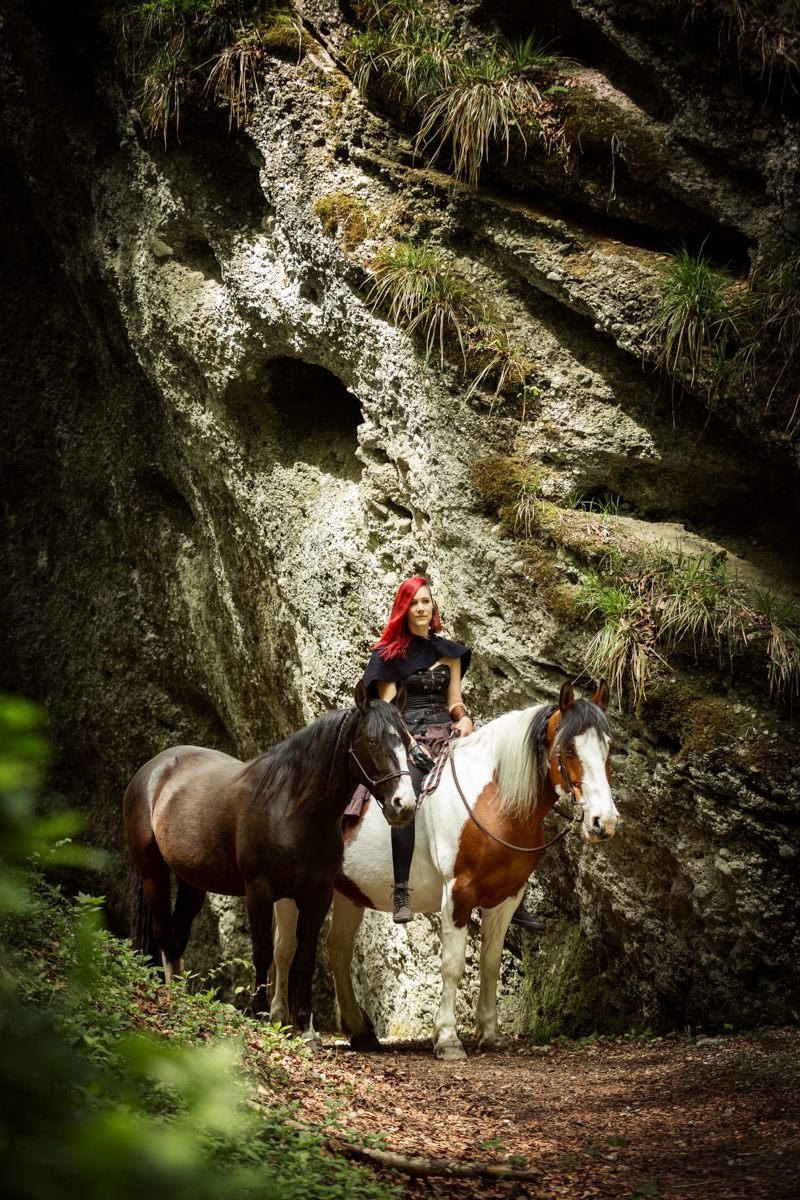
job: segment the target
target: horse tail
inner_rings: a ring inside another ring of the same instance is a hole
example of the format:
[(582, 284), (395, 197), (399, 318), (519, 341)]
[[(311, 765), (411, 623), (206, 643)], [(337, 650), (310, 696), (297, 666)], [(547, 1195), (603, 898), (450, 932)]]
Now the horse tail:
[(135, 864), (131, 858), (130, 867), (131, 911), (131, 941), (134, 949), (141, 951), (146, 960), (151, 959), (155, 965), (161, 966), (162, 957), (156, 941), (155, 930), (152, 915), (146, 900), (142, 878)]

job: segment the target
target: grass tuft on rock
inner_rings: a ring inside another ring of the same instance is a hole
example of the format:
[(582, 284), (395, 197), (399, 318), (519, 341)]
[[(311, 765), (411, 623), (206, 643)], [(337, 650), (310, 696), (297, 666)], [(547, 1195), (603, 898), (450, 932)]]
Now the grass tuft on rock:
[(474, 376), (465, 396), (466, 400), (481, 387), (494, 383), (494, 396), (516, 394), (524, 417), (526, 405), (538, 396), (539, 390), (529, 379), (537, 367), (513, 342), (508, 328), (497, 318), (489, 301), (454, 269), (451, 262), (441, 249), (426, 241), (422, 243), (404, 242), (386, 246), (377, 253), (369, 269), (375, 281), (367, 302), (374, 308), (388, 310), (389, 318), (410, 335), (420, 333), (424, 339), (427, 363), (437, 350), (441, 368), (446, 360), (459, 367), (463, 374)]
[(139, 106), (151, 134), (162, 133), (166, 147), (170, 131), (179, 137), (181, 116), (188, 108), (197, 111), (208, 105), (225, 104), (229, 114), (229, 124), (243, 125), (259, 92), (258, 76), (270, 55), (298, 62), (306, 53), (306, 43), (296, 10), (289, 0), (260, 0), (256, 3), (241, 3), (236, 0), (152, 0), (143, 4), (133, 0), (103, 0), (101, 22), (115, 41), (118, 65), (133, 87), (135, 103)]
[(539, 120), (543, 110), (550, 111), (551, 105), (543, 100), (543, 89), (556, 78), (556, 70), (572, 64), (538, 39), (534, 31), (527, 39), (493, 46), (488, 53), (480, 54), (458, 48), (449, 29), (442, 28), (418, 0), (402, 0), (386, 5), (375, 0), (366, 29), (350, 35), (345, 50), (349, 69), (362, 95), (375, 95), (420, 118), (421, 124), (416, 141), (416, 151), (432, 146), (434, 160), (444, 153), (450, 157), (457, 178), (475, 185), (496, 148), (504, 146), (507, 161), (513, 133), (519, 134), (524, 146), (531, 135), (551, 149), (561, 143), (561, 130), (557, 122)]
[(792, 598), (775, 591), (767, 593), (741, 585), (729, 576), (725, 553), (709, 551), (696, 556), (662, 545), (648, 545), (625, 557), (613, 548), (586, 580), (583, 594), (589, 613), (601, 620), (601, 628), (589, 646), (588, 659), (591, 669), (607, 677), (620, 696), (624, 685), (629, 685), (637, 702), (646, 696), (648, 687), (674, 655), (689, 657), (696, 663), (710, 663), (732, 672), (737, 662), (751, 670), (754, 656), (760, 659), (772, 695), (785, 704), (800, 694), (800, 611)]
[(790, 437), (800, 424), (800, 242), (778, 247), (766, 249), (752, 273), (748, 289), (738, 285), (725, 270), (714, 267), (702, 246), (697, 252), (680, 245), (661, 267), (659, 282), (660, 298), (649, 323), (648, 346), (655, 354), (657, 368), (670, 376), (674, 393), (676, 381), (705, 395), (710, 406), (722, 388), (746, 387), (759, 399), (762, 417), (773, 407)]

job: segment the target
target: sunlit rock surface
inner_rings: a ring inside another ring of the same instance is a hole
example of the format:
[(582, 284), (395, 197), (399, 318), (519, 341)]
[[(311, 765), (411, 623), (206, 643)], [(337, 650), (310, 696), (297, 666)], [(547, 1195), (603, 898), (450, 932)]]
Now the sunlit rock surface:
[[(609, 211), (607, 192), (543, 190), (534, 161), (475, 193), (412, 158), (408, 133), (366, 108), (321, 45), (297, 67), (275, 61), (247, 130), (228, 134), (226, 113), (182, 124), (180, 145), (149, 139), (115, 78), (108, 48), (92, 28), (57, 17), (39, 26), (23, 4), (4, 20), (2, 425), (3, 643), (1, 686), (39, 698), (52, 712), (57, 796), (86, 809), (91, 837), (120, 853), (119, 867), (104, 881), (113, 928), (125, 930), (126, 872), (120, 810), (125, 783), (143, 761), (169, 745), (190, 741), (250, 757), (328, 708), (347, 705), (400, 578), (429, 573), (449, 635), (474, 647), (467, 701), (479, 720), (554, 697), (565, 677), (584, 683), (588, 628), (564, 625), (547, 605), (535, 573), (469, 483), (474, 460), (500, 454), (540, 464), (547, 497), (611, 492), (622, 497), (627, 531), (654, 540), (689, 525), (697, 542), (740, 554), (758, 575), (795, 585), (796, 449), (739, 399), (711, 414), (688, 394), (676, 409), (668, 387), (641, 369), (665, 236), (691, 212), (746, 262), (746, 244), (791, 218), (791, 194), (774, 184), (789, 161), (794, 117), (787, 110), (765, 149), (715, 107), (686, 93), (667, 123), (681, 141), (651, 229), (646, 224), (643, 186), (629, 188), (628, 211)], [(752, 682), (694, 672), (687, 663), (674, 694), (658, 694), (638, 712), (614, 705), (613, 779), (624, 821), (617, 838), (601, 848), (574, 841), (547, 854), (534, 884), (539, 911), (576, 923), (619, 1014), (653, 1023), (786, 1021), (797, 1007), (799, 777), (795, 728)], [(464, 375), (425, 353), (369, 306), (365, 268), (382, 238), (437, 239), (464, 274), (491, 296), (538, 368), (541, 393), (527, 408), (480, 393), (467, 401)], [(357, 946), (359, 997), (384, 1035), (429, 1029), (438, 999), (436, 919), (420, 918), (404, 931), (369, 915)], [(221, 958), (246, 956), (246, 924), (237, 905), (216, 898), (201, 916), (190, 962), (203, 973)], [(664, 62), (638, 40), (636, 54), (607, 15), (574, 5), (617, 46), (605, 96), (622, 105), (627, 78), (664, 90)], [(314, 213), (315, 202), (337, 192), (356, 197), (376, 217), (369, 239), (349, 254)], [(507, 1023), (522, 1032), (530, 1016), (518, 957), (505, 955), (501, 1002)], [(550, 548), (561, 585), (578, 584), (586, 564), (555, 545)], [(723, 144), (740, 146), (741, 187), (718, 164)], [(475, 994), (474, 940), (459, 1009), (466, 1025)], [(728, 728), (729, 738), (699, 739), (680, 715), (690, 709), (699, 727)], [(329, 980), (318, 982), (322, 1026), (334, 1019)], [(343, 29), (330, 17), (322, 34), (334, 51)], [(517, 25), (528, 19), (522, 4), (506, 6)], [(665, 112), (647, 118), (660, 138)], [(592, 65), (594, 89), (607, 78)]]

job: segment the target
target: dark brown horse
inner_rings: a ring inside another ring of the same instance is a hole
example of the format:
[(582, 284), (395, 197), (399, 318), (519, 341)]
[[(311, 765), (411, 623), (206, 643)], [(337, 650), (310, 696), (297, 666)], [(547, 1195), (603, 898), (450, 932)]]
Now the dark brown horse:
[[(405, 688), (391, 704), (370, 700), (360, 682), (355, 691), (356, 708), (327, 713), (282, 743), (247, 764), (221, 752), (185, 745), (164, 751), (144, 765), (129, 784), (124, 797), (124, 819), (128, 845), (136, 870), (132, 900), (132, 938), (135, 947), (161, 956), (168, 982), (181, 969), (193, 921), (203, 904), (207, 892), (246, 897), (256, 973), (255, 1014), (265, 1014), (267, 977), (273, 954), (272, 905), (280, 898), (292, 898), (298, 907), (298, 1025), (305, 1040), (316, 1043), (311, 1013), (311, 989), (318, 933), (332, 899), (332, 884), (343, 857), (342, 816), (356, 784), (366, 783), (382, 808), (388, 824), (405, 824), (415, 813), (415, 798), (405, 759), (410, 739), (400, 715), (405, 698)], [(170, 869), (179, 877), (175, 912), (170, 912)]]

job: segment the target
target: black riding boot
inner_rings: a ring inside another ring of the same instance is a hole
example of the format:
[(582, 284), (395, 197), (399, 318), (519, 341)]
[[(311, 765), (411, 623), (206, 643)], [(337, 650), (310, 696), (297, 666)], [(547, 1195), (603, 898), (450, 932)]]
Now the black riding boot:
[(415, 841), (415, 820), (413, 819), (405, 826), (392, 826), (391, 833), (394, 880), (393, 899), (393, 919), (395, 923), (409, 923), (413, 917), (408, 885)]
[(545, 924), (535, 919), (524, 907), (520, 902), (511, 919), (511, 924), (515, 924), (531, 932), (544, 932), (546, 927)]
[[(391, 834), (394, 886), (393, 891), (393, 919), (395, 923), (409, 923), (414, 916), (409, 893), (409, 880), (415, 842), (415, 817), (404, 826), (392, 826)], [(419, 797), (420, 789), (424, 774), (410, 759), (408, 765), (415, 796)]]

